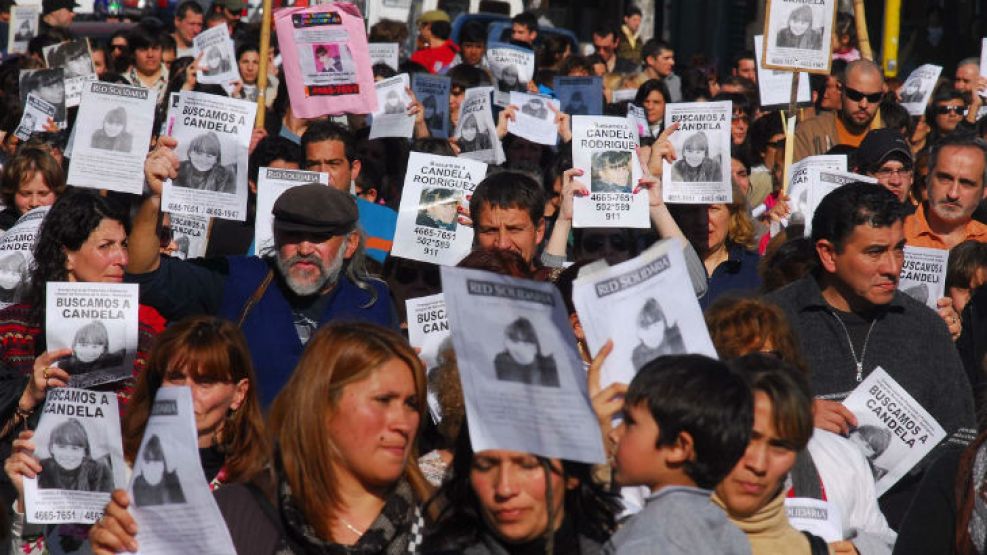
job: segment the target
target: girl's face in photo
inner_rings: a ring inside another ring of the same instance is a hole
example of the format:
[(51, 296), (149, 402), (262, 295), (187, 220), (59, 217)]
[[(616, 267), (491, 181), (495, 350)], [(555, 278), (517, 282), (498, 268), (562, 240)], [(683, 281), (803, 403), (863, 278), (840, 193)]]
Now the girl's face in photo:
[(537, 344), (523, 341), (516, 341), (508, 338), (505, 343), (506, 348), (508, 352), (515, 361), (521, 365), (525, 365), (533, 363), (537, 354)]
[(89, 59), (83, 55), (69, 59), (66, 63), (66, 73), (70, 75), (87, 75), (92, 73), (93, 69)]
[(74, 344), (73, 350), (76, 357), (82, 362), (87, 363), (96, 361), (99, 357), (105, 353), (107, 347), (103, 344), (98, 342), (87, 342), (84, 340)]
[(659, 319), (649, 325), (640, 328), (639, 332), (639, 336), (642, 342), (649, 348), (656, 348), (660, 346), (665, 337), (666, 327), (665, 322)]
[(201, 152), (194, 150), (189, 150), (189, 159), (193, 167), (200, 172), (210, 171), (217, 163), (219, 157), (215, 154), (205, 152)]
[(695, 168), (700, 166), (705, 156), (705, 151), (701, 148), (690, 148), (686, 147), (683, 152), (686, 163), (691, 167)]
[(478, 130), (475, 124), (471, 125), (467, 124), (468, 125), (464, 125), (462, 132), (462, 138), (467, 141), (471, 141), (475, 139), (478, 132)]
[(792, 18), (789, 23), (789, 27), (793, 35), (799, 36), (803, 35), (808, 29), (811, 21), (801, 18)]
[(111, 118), (104, 121), (103, 130), (106, 135), (111, 138), (115, 138), (120, 135), (124, 128), (124, 123), (116, 119)]
[(62, 81), (55, 81), (38, 87), (36, 94), (46, 101), (56, 105), (61, 104), (64, 100), (64, 85)]
[(21, 273), (17, 271), (0, 269), (0, 288), (8, 290), (12, 289), (18, 285), (21, 279)]
[(85, 448), (81, 446), (71, 445), (63, 445), (56, 443), (52, 445), (51, 453), (56, 462), (62, 469), (70, 471), (77, 469), (81, 465), (85, 455)]
[(142, 468), (142, 474), (147, 482), (152, 486), (159, 484), (162, 480), (165, 469), (164, 461), (157, 460), (153, 461), (144, 460)]

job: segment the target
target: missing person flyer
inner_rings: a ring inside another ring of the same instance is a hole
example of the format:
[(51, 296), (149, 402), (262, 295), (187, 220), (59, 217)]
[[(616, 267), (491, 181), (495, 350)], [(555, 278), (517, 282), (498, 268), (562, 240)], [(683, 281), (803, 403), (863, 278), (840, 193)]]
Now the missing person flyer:
[(402, 73), (391, 78), (378, 81), (375, 85), (376, 92), (378, 99), (378, 109), (372, 115), (372, 119), (369, 139), (389, 137), (410, 139), (413, 134), (416, 116), (407, 112), (411, 99), (407, 92), (410, 84), (408, 74)]
[(765, 68), (825, 74), (830, 73), (833, 26), (836, 18), (837, 0), (768, 0), (764, 25), (765, 47), (761, 63)]
[(375, 42), (371, 42), (368, 46), (368, 50), (372, 65), (381, 64), (385, 64), (395, 71), (399, 71), (399, 44), (391, 42), (387, 43)]
[(510, 92), (526, 92), (528, 88), (528, 82), (533, 79), (535, 70), (535, 55), (533, 50), (512, 44), (500, 43), (490, 43), (487, 48), (485, 56), (486, 64), (494, 79), (496, 86), (495, 103), (499, 106), (507, 106)]
[(842, 403), (857, 417), (858, 424), (847, 437), (864, 455), (872, 471), (878, 498), (886, 492), (946, 437), (946, 432), (925, 408), (917, 401), (881, 367), (876, 367), (850, 394)]
[(13, 226), (0, 236), (0, 309), (20, 302), (24, 302), (30, 285), (30, 270), (34, 260), (34, 248), (41, 225), (51, 206), (43, 206), (31, 210), (22, 215)]
[(172, 236), (170, 246), (173, 250), (168, 255), (184, 260), (204, 257), (207, 249), (211, 218), (207, 217), (169, 214), (170, 228)]
[(87, 83), (96, 81), (97, 77), (93, 62), (89, 43), (87, 39), (79, 39), (49, 46), (43, 49), (43, 54), (48, 68), (60, 68), (64, 69), (66, 107), (78, 106), (81, 98), (82, 92)]
[(393, 248), (391, 255), (442, 265), (455, 265), (470, 252), (473, 243), (474, 231), (472, 227), (458, 224), (459, 207), (468, 206), (468, 199), (477, 185), (486, 175), (487, 167), (485, 163), (457, 157), (449, 157), (416, 152), (412, 152), (409, 157)]
[(73, 186), (141, 194), (144, 186), (143, 165), (148, 152), (153, 128), (157, 94), (153, 89), (95, 81), (87, 83), (82, 93), (82, 99), (74, 128), (73, 153), (67, 180)]
[(175, 152), (180, 161), (177, 177), (165, 182), (162, 194), (162, 211), (193, 216), (209, 216), (245, 222), (247, 209), (247, 187), (248, 151), (257, 106), (256, 103), (203, 93), (183, 92), (180, 96), (172, 136), (179, 142)]
[(273, 224), (273, 208), (276, 201), (284, 192), (293, 187), (310, 183), (320, 183), (329, 186), (329, 174), (299, 170), (263, 167), (259, 169), (257, 188), (257, 201), (254, 232), (254, 252), (260, 256), (264, 256), (274, 249)]
[(427, 399), (431, 416), (436, 423), (440, 422), (442, 417), (441, 406), (437, 397), (437, 391), (439, 380), (439, 366), (446, 362), (446, 357), (451, 354), (452, 343), (445, 303), (445, 296), (441, 293), (406, 300), (406, 312), (408, 320), (408, 330), (409, 344), (419, 351), (419, 355), (426, 367), (427, 391)]
[(924, 64), (913, 71), (908, 77), (899, 92), (901, 105), (905, 108), (911, 116), (920, 116), (924, 114), (929, 101), (933, 93), (943, 68), (939, 66), (930, 64)]
[(26, 522), (40, 524), (67, 523), (93, 523), (101, 518), (113, 490), (125, 486), (125, 467), (123, 458), (120, 420), (117, 396), (112, 392), (101, 392), (65, 387), (48, 389), (40, 420), (33, 439), (36, 446), (35, 454), (43, 468), (36, 478), (24, 478), (25, 514)]
[(461, 379), (472, 446), (476, 452), (488, 449), (506, 449), (533, 453), (541, 456), (590, 463), (600, 463), (606, 459), (597, 421), (588, 398), (586, 372), (575, 346), (575, 340), (561, 295), (553, 284), (509, 277), (479, 270), (443, 266), (441, 270), (443, 289)]
[(33, 133), (45, 131), (48, 120), (53, 120), (56, 113), (56, 107), (33, 93), (28, 93), (26, 100), (27, 100), (20, 120), (14, 134), (22, 141), (27, 141)]
[(786, 188), (786, 193), (789, 197), (789, 205), (792, 214), (799, 214), (803, 217), (805, 222), (811, 222), (812, 213), (810, 209), (809, 198), (809, 170), (813, 168), (823, 170), (843, 172), (847, 171), (847, 155), (817, 155), (807, 157), (793, 164), (790, 170), (790, 182)]
[(862, 182), (876, 184), (877, 180), (868, 176), (847, 172), (825, 170), (818, 167), (809, 167), (806, 174), (806, 179), (808, 184), (807, 203), (805, 218), (804, 237), (811, 237), (812, 221), (815, 212), (824, 197), (837, 188), (852, 182)]
[(949, 250), (911, 246), (907, 244), (904, 248), (904, 261), (899, 278), (898, 289), (915, 300), (937, 310), (937, 301), (945, 296), (946, 286), (945, 286), (949, 254)]
[(159, 387), (133, 466), (133, 472), (127, 492), (131, 501), (130, 510), (138, 526), (137, 540), (144, 554), (201, 554), (232, 555), (236, 553), (229, 532), (206, 480), (200, 459), (191, 390), (187, 386)]
[[(754, 40), (754, 47), (757, 75), (757, 83), (761, 106), (787, 106), (790, 102), (791, 81), (793, 76), (793, 71), (778, 70), (765, 68), (761, 64), (763, 48), (763, 35), (755, 35)], [(803, 104), (811, 102), (810, 84), (808, 76), (804, 75), (799, 78), (797, 93), (797, 104)]]
[(694, 103), (675, 103), (665, 106), (665, 129), (677, 123), (680, 127), (668, 137), (678, 155), (674, 163), (663, 159), (663, 200), (668, 203), (715, 204), (732, 202), (731, 161), (731, 135), (732, 101)]
[(674, 238), (657, 243), (635, 258), (610, 267), (603, 261), (582, 268), (573, 285), (573, 300), (591, 352), (596, 354), (611, 338), (614, 342), (613, 350), (604, 363), (601, 374), (601, 387), (616, 382), (628, 384), (640, 368), (659, 356), (691, 353), (717, 356), (705, 324), (700, 306), (692, 289), (680, 240)]
[(557, 100), (537, 95), (517, 92), (510, 92), (509, 96), (511, 105), (517, 106), (514, 119), (508, 121), (508, 132), (531, 142), (555, 147), (558, 141), (558, 125), (556, 121), (556, 116), (560, 111), (560, 104)]
[(42, 5), (36, 4), (10, 6), (10, 19), (8, 31), (7, 55), (27, 53), (28, 42), (38, 34), (38, 28)]
[(196, 81), (203, 84), (224, 84), (241, 79), (238, 67), (233, 40), (229, 37), (229, 31), (222, 24), (202, 31), (193, 38), (194, 56), (198, 59)]
[(475, 87), (466, 90), (461, 106), (460, 113), (454, 135), (460, 150), (459, 156), (495, 165), (503, 163), (505, 156), (501, 142), (497, 134), (492, 111), (491, 94), (494, 90), (490, 87)]
[(451, 87), (451, 78), (440, 75), (432, 75), (425, 73), (414, 73), (412, 77), (412, 89), (417, 99), (422, 105), (426, 125), (432, 137), (446, 139), (449, 135), (449, 99)]
[(648, 193), (643, 190), (633, 193), (643, 173), (636, 152), (638, 144), (637, 135), (624, 117), (573, 116), (572, 121), (573, 166), (583, 171), (581, 181), (589, 187), (590, 194), (584, 197), (574, 196), (574, 227), (602, 227), (645, 228), (650, 227)]
[(603, 102), (603, 88), (602, 77), (596, 76), (579, 77), (557, 76), (554, 81), (556, 95), (560, 102), (562, 111), (570, 116), (581, 115), (602, 116)]
[(73, 354), (55, 363), (70, 374), (69, 386), (84, 388), (129, 378), (133, 375), (133, 367), (138, 345), (138, 284), (82, 282), (48, 282), (46, 288), (46, 338), (48, 351), (71, 348)]

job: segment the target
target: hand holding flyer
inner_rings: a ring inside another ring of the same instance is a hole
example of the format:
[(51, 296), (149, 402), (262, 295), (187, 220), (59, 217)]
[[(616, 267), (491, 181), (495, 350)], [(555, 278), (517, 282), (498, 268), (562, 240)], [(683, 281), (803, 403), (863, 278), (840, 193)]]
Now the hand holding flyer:
[(822, 170), (843, 172), (847, 171), (847, 155), (818, 155), (805, 158), (793, 164), (789, 171), (790, 181), (785, 188), (785, 192), (789, 199), (789, 204), (792, 214), (798, 213), (802, 215), (806, 222), (811, 222), (812, 215), (809, 203), (809, 170), (814, 168)]
[(837, 0), (819, 0), (810, 4), (802, 0), (768, 0), (764, 28), (765, 46), (762, 63), (765, 68), (825, 74), (830, 72), (832, 46), (832, 31), (836, 14)]
[(679, 159), (673, 162), (664, 159), (662, 179), (664, 201), (668, 203), (686, 203), (715, 204), (732, 202), (732, 185), (730, 172), (732, 101), (695, 103), (675, 103), (665, 106), (665, 129), (679, 123), (677, 131), (669, 136)]
[(510, 104), (519, 107), (514, 119), (508, 123), (508, 132), (534, 143), (552, 146), (556, 145), (558, 141), (558, 127), (555, 121), (560, 109), (559, 101), (540, 96), (517, 92), (510, 92)]
[[(61, 129), (67, 125), (66, 116), (66, 107), (64, 75), (65, 71), (61, 68), (49, 69), (21, 70), (19, 76), (20, 97), (22, 105), (27, 105), (27, 98), (29, 94), (33, 94), (55, 107), (55, 112), (52, 118)], [(36, 130), (43, 130), (44, 122), (36, 122)]]
[(443, 265), (455, 265), (472, 249), (474, 231), (471, 227), (458, 224), (459, 207), (467, 204), (467, 200), (477, 185), (486, 176), (487, 164), (467, 159), (412, 152), (409, 157), (394, 242), (391, 255)]
[(53, 104), (32, 93), (28, 93), (26, 100), (27, 100), (18, 125), (14, 133), (21, 141), (27, 141), (33, 133), (46, 131), (49, 120), (53, 120), (56, 114), (56, 108)]
[(634, 192), (642, 173), (640, 162), (637, 156), (637, 137), (625, 118), (611, 117), (575, 116), (572, 123), (573, 135), (573, 167), (583, 171), (583, 179), (589, 180), (590, 196), (573, 198), (574, 208), (573, 227), (620, 227), (643, 228), (649, 227), (649, 203), (647, 191)]
[(36, 478), (24, 478), (25, 509), (27, 521), (33, 523), (92, 523), (100, 518), (113, 490), (124, 485), (125, 469), (122, 450), (121, 431), (116, 393), (91, 391), (66, 387), (48, 390), (41, 418), (33, 438), (37, 449), (34, 455), (39, 459), (42, 470)]
[(919, 403), (881, 367), (876, 367), (842, 403), (857, 416), (858, 424), (848, 437), (861, 451), (869, 463), (874, 476), (878, 498), (885, 493), (946, 437), (946, 432), (925, 408)]
[(141, 444), (134, 461), (133, 475), (128, 490), (131, 501), (131, 511), (138, 525), (137, 539), (143, 553), (185, 555), (189, 554), (232, 555), (236, 553), (227, 527), (205, 479), (198, 451), (197, 436), (191, 390), (186, 386), (160, 387), (154, 401)]

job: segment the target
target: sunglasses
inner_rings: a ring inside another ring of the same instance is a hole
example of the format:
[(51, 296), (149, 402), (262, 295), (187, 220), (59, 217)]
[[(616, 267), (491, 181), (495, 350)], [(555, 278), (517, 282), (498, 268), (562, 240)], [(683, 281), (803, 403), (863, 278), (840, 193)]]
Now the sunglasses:
[(935, 113), (938, 115), (954, 114), (955, 115), (965, 116), (967, 113), (967, 108), (963, 106), (946, 105), (944, 106), (935, 106)]
[(767, 143), (767, 146), (777, 149), (779, 149), (784, 148), (786, 144), (786, 140), (784, 139), (779, 139), (779, 140)]
[(883, 97), (884, 93), (882, 92), (867, 94), (849, 87), (845, 87), (844, 91), (847, 97), (854, 102), (858, 102), (866, 98), (869, 103), (878, 103)]
[(404, 286), (418, 281), (422, 281), (430, 287), (440, 287), (441, 281), (439, 270), (437, 266), (433, 266), (421, 269), (407, 266), (399, 266), (396, 270), (394, 276), (395, 280)]

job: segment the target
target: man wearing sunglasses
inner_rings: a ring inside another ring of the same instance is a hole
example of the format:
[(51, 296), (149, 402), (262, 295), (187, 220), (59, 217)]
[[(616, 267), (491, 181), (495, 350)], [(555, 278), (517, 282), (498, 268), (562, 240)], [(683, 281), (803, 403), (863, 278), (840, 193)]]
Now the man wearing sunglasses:
[(885, 83), (880, 67), (871, 61), (861, 59), (848, 64), (841, 82), (841, 106), (839, 111), (822, 113), (813, 118), (799, 124), (795, 134), (794, 158), (795, 162), (811, 155), (824, 154), (833, 147), (842, 144), (857, 148), (873, 125), (884, 93)]

